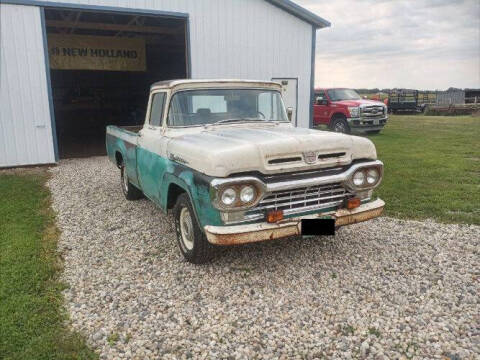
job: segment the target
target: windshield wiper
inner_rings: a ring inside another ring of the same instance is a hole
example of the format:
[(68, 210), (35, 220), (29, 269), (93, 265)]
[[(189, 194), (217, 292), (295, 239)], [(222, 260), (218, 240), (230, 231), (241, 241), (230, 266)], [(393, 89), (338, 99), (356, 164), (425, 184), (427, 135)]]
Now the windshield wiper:
[(220, 120), (216, 122), (211, 124), (211, 125), (220, 124), (230, 123), (239, 122), (257, 122), (261, 121), (262, 122), (267, 121), (262, 119), (248, 118), (232, 118), (230, 119), (226, 119)]

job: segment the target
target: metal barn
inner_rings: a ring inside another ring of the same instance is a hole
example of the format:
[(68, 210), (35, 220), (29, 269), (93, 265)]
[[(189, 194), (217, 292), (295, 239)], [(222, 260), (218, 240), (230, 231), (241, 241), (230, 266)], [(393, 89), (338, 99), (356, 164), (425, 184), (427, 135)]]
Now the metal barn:
[(142, 123), (150, 84), (159, 80), (178, 78), (236, 78), (274, 80), (282, 83), (286, 105), (294, 107), (294, 122), (300, 127), (310, 127), (313, 123), (311, 106), (313, 94), (316, 30), (331, 25), (327, 21), (288, 0), (67, 0), (60, 2), (49, 0), (0, 0), (0, 34), (1, 48), (0, 71), (0, 167), (55, 163), (61, 158), (104, 154), (105, 125), (110, 124), (133, 125)]

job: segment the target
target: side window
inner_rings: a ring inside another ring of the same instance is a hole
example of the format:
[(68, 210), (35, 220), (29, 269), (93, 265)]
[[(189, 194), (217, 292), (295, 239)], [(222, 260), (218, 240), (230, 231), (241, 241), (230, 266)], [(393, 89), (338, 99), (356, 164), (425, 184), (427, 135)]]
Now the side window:
[(150, 113), (149, 124), (153, 126), (160, 126), (161, 124), (162, 117), (164, 106), (166, 92), (160, 92), (158, 93), (153, 94), (151, 105), (151, 109)]
[(337, 98), (336, 94), (336, 90), (332, 89), (330, 90), (328, 90), (328, 95), (332, 101), (335, 101), (336, 97)]

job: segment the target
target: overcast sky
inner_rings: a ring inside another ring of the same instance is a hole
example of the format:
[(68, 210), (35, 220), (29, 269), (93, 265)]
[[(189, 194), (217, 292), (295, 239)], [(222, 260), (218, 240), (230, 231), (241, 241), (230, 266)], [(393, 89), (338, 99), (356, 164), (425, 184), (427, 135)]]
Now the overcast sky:
[(480, 88), (480, 0), (294, 0), (299, 4), (331, 22), (332, 26), (317, 31), (316, 86), (341, 86), (359, 88), (389, 88), (398, 87), (422, 89), (445, 89), (449, 87)]

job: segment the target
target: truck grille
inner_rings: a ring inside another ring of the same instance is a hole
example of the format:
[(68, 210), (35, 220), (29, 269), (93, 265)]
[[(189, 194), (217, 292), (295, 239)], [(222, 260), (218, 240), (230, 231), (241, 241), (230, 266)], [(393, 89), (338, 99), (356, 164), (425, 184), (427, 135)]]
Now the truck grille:
[(374, 106), (368, 106), (361, 108), (361, 117), (369, 119), (378, 118), (383, 118), (385, 114), (384, 113), (384, 107), (382, 106), (372, 105)]
[(251, 219), (263, 217), (266, 212), (273, 210), (283, 210), (284, 215), (288, 215), (328, 208), (342, 204), (344, 200), (349, 194), (340, 182), (332, 184), (301, 188), (285, 191), (277, 191), (269, 194), (263, 199), (259, 203), (256, 207), (246, 212), (247, 217)]

